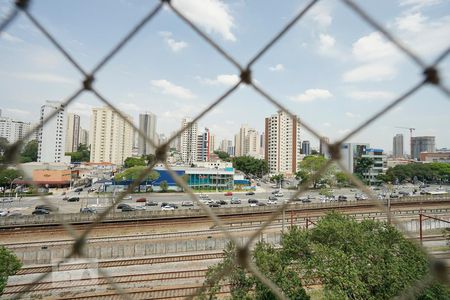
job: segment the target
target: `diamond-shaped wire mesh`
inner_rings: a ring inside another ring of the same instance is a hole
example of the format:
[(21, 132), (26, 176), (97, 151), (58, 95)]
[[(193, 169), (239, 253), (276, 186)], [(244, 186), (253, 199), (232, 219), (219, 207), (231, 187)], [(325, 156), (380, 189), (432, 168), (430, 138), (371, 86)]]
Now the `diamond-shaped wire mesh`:
[[(252, 79), (252, 68), (260, 59), (274, 45), (320, 1), (316, 0), (309, 1), (302, 10), (298, 13), (266, 44), (255, 55), (245, 66), (240, 64), (225, 50), (168, 0), (162, 0), (157, 4), (104, 56), (90, 72), (84, 70), (75, 58), (71, 56), (65, 48), (39, 21), (28, 9), (30, 0), (17, 0), (6, 17), (0, 24), (0, 32), (13, 24), (16, 17), (21, 14), (25, 15), (31, 22), (84, 78), (80, 87), (69, 96), (62, 104), (61, 109), (73, 102), (83, 93), (91, 93), (113, 110), (138, 133), (140, 137), (156, 148), (156, 161), (145, 169), (135, 181), (124, 191), (117, 196), (108, 208), (98, 216), (82, 234), (77, 235), (69, 224), (59, 215), (59, 220), (74, 240), (71, 252), (60, 263), (72, 257), (85, 257), (84, 249), (87, 236), (122, 200), (127, 194), (131, 193), (152, 170), (157, 163), (163, 163), (176, 182), (188, 193), (191, 198), (211, 219), (229, 240), (238, 245), (237, 254), (237, 262), (249, 272), (253, 273), (260, 281), (267, 285), (279, 299), (285, 299), (283, 292), (270, 280), (263, 275), (253, 263), (250, 256), (250, 245), (257, 239), (261, 232), (275, 220), (284, 211), (291, 201), (307, 191), (312, 181), (328, 169), (333, 162), (339, 164), (341, 144), (362, 130), (426, 85), (432, 85), (441, 91), (450, 99), (449, 89), (440, 80), (437, 68), (439, 64), (450, 53), (450, 47), (435, 59), (431, 65), (427, 65), (413, 50), (407, 47), (389, 31), (382, 26), (357, 4), (351, 0), (342, 0), (352, 12), (361, 17), (363, 21), (378, 31), (415, 64), (423, 70), (423, 79), (413, 85), (399, 97), (393, 100), (385, 107), (363, 122), (339, 141), (333, 144), (328, 144), (313, 127), (301, 120), (285, 106)], [(296, 119), (300, 125), (328, 146), (331, 157), (328, 163), (298, 189), (287, 202), (280, 206), (271, 216), (249, 239), (244, 245), (240, 245), (233, 233), (228, 231), (220, 218), (206, 205), (201, 202), (186, 183), (171, 167), (166, 160), (166, 155), (169, 144), (191, 126), (203, 117), (220, 103), (224, 101), (242, 84), (247, 85), (269, 102), (289, 115), (292, 119)], [(163, 144), (158, 146), (156, 142), (150, 139), (127, 118), (105, 97), (94, 86), (96, 74), (145, 26), (160, 12), (164, 6), (169, 9), (227, 61), (236, 67), (241, 80), (230, 88), (195, 117), (187, 127), (181, 128)], [(34, 131), (38, 130), (59, 112), (56, 111), (49, 115), (31, 132), (23, 139), (10, 146), (5, 153), (5, 163), (0, 167), (4, 168), (11, 165), (18, 166), (17, 154), (24, 141), (28, 139)], [(387, 219), (400, 226), (401, 224), (374, 195), (361, 180), (347, 172), (348, 176), (355, 185), (370, 197), (371, 203), (376, 206), (387, 215)], [(100, 268), (99, 272), (104, 275), (116, 292), (125, 298), (130, 298), (106, 271)], [(427, 284), (425, 280), (410, 287), (403, 297), (407, 298), (420, 292)], [(32, 289), (33, 284), (29, 286), (14, 297), (20, 298)], [(50, 273), (44, 273), (32, 282), (36, 284), (46, 278)], [(224, 270), (212, 280), (218, 283), (228, 270)], [(189, 298), (193, 298), (203, 292), (206, 286), (195, 291)], [(46, 197), (41, 195), (42, 200), (49, 205), (53, 205)], [(431, 267), (431, 275), (435, 274), (436, 270)], [(346, 169), (340, 164), (341, 170)], [(403, 230), (404, 235), (409, 233)], [(439, 264), (430, 264), (434, 266)]]

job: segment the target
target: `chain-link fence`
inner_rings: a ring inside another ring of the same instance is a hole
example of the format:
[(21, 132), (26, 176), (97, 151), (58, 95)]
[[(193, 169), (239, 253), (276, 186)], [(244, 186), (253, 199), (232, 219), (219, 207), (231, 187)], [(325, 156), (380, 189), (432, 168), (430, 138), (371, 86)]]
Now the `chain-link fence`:
[[(82, 257), (87, 235), (130, 193), (147, 177), (157, 163), (163, 163), (178, 185), (184, 188), (192, 200), (206, 212), (211, 219), (229, 240), (239, 245), (237, 249), (238, 264), (252, 273), (272, 290), (278, 298), (285, 299), (283, 292), (270, 280), (264, 276), (252, 262), (249, 247), (260, 235), (263, 230), (284, 211), (290, 202), (283, 203), (270, 217), (248, 240), (246, 244), (240, 245), (234, 235), (227, 231), (221, 219), (206, 205), (201, 202), (182, 178), (176, 174), (166, 160), (168, 145), (191, 126), (228, 98), (241, 85), (247, 85), (269, 102), (287, 114), (328, 147), (331, 158), (326, 165), (306, 182), (291, 196), (290, 201), (305, 193), (313, 180), (318, 177), (335, 162), (344, 170), (340, 162), (340, 152), (341, 144), (370, 125), (380, 117), (397, 106), (426, 85), (432, 85), (450, 99), (450, 89), (441, 82), (437, 67), (450, 52), (450, 46), (429, 65), (411, 49), (403, 43), (352, 0), (341, 0), (345, 5), (364, 22), (379, 32), (394, 45), (409, 59), (423, 70), (423, 78), (417, 82), (412, 83), (411, 88), (348, 133), (341, 140), (329, 145), (314, 128), (300, 119), (289, 109), (253, 80), (252, 68), (271, 48), (320, 1), (314, 0), (309, 2), (266, 44), (244, 65), (239, 63), (206, 33), (168, 0), (163, 0), (156, 4), (96, 65), (91, 71), (83, 69), (77, 61), (55, 37), (46, 29), (35, 15), (28, 9), (31, 1), (17, 0), (6, 18), (0, 22), (0, 33), (13, 24), (18, 15), (22, 14), (34, 25), (84, 78), (79, 87), (63, 101), (61, 108), (66, 107), (77, 99), (84, 93), (91, 93), (113, 110), (138, 132), (139, 136), (157, 149), (155, 162), (146, 168), (130, 186), (116, 197), (111, 205), (97, 217), (80, 236), (60, 217), (61, 223), (74, 240), (71, 251), (60, 263), (75, 257)], [(170, 10), (227, 61), (237, 68), (240, 80), (197, 115), (187, 127), (181, 129), (161, 145), (150, 139), (124, 116), (117, 107), (94, 86), (96, 76), (101, 69), (114, 58), (117, 53), (145, 26), (149, 23), (165, 8)], [(373, 204), (386, 214), (389, 221), (401, 226), (381, 202), (377, 201), (371, 189), (367, 188), (363, 182), (350, 173), (346, 172), (356, 186), (369, 196)], [(17, 154), (32, 132), (28, 132), (24, 139), (13, 144), (5, 151), (5, 161), (1, 167), (19, 166)], [(431, 275), (448, 281), (446, 270), (442, 271), (442, 262), (437, 262), (430, 254)], [(108, 274), (106, 270), (99, 268), (98, 272), (107, 279), (116, 292), (125, 298), (129, 298), (121, 288)], [(407, 298), (421, 291), (429, 282), (424, 280), (410, 287), (409, 291), (405, 291), (404, 297)], [(38, 130), (59, 112), (55, 110), (42, 121), (34, 130)], [(38, 283), (51, 274), (45, 273), (35, 279), (33, 283)], [(32, 289), (32, 284), (15, 297), (20, 298)], [(191, 297), (197, 296), (207, 288), (203, 287), (197, 290)], [(211, 281), (219, 281), (226, 273), (222, 272)], [(42, 196), (42, 201), (49, 205), (53, 205), (49, 200)], [(404, 230), (404, 234), (409, 234)]]

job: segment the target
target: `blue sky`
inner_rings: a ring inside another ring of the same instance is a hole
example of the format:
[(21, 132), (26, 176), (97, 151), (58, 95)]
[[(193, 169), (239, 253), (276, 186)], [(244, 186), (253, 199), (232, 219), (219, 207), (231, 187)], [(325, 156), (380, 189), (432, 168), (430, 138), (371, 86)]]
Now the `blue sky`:
[[(252, 71), (257, 84), (322, 134), (336, 140), (421, 80), (421, 70), (401, 53), (379, 33), (364, 22), (340, 1), (319, 1), (317, 5), (253, 66)], [(164, 9), (96, 75), (95, 87), (121, 110), (137, 118), (139, 112), (149, 111), (158, 115), (158, 132), (168, 134), (180, 127), (181, 117), (194, 116), (228, 89), (236, 81), (238, 70), (201, 39), (169, 9)], [(76, 90), (82, 77), (22, 14), (0, 37), (0, 105), (4, 115), (31, 122), (37, 121), (40, 106), (47, 100), (62, 100)], [(97, 1), (51, 1), (32, 1), (31, 12), (86, 70), (90, 70), (158, 1), (151, 1)], [(243, 65), (289, 21), (308, 2), (304, 1), (254, 1), (180, 0), (173, 3), (205, 31), (234, 58)], [(356, 1), (375, 19), (429, 63), (450, 45), (450, 2), (446, 0), (385, 0), (381, 1)], [(409, 132), (395, 126), (416, 127), (415, 135), (436, 135), (436, 147), (450, 147), (450, 100), (434, 87), (426, 87), (349, 140), (369, 143), (391, 152), (393, 135), (403, 132), (407, 148)], [(276, 108), (248, 87), (242, 87), (200, 121), (200, 127), (209, 127), (218, 139), (232, 139), (242, 123), (263, 131), (265, 117), (276, 112)], [(83, 127), (88, 128), (91, 107), (103, 105), (89, 93), (84, 93), (67, 110), (81, 115)], [(446, 58), (440, 66), (442, 80), (449, 87), (450, 58)], [(11, 1), (0, 0), (0, 19), (11, 9)], [(301, 138), (310, 140), (314, 148), (319, 142), (304, 130)]]

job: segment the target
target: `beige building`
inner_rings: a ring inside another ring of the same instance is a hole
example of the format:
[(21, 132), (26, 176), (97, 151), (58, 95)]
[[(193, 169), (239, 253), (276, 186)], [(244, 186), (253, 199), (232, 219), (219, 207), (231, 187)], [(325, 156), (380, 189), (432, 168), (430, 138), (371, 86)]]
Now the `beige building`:
[(292, 176), (296, 173), (298, 164), (300, 161), (300, 126), (297, 120), (298, 117), (294, 119), (290, 118), (284, 111), (278, 111), (277, 113), (265, 119), (265, 158), (268, 162), (269, 170), (269, 174), (283, 174), (286, 176)]
[[(100, 108), (93, 108), (91, 118), (90, 138), (91, 150), (90, 162), (109, 162), (118, 165), (122, 165), (125, 159), (132, 156), (133, 136), (133, 128), (113, 110), (108, 107), (104, 107)], [(132, 122), (131, 116), (126, 116), (128, 120)]]
[[(198, 127), (197, 123), (193, 123), (192, 125), (181, 133), (180, 141), (181, 155), (182, 161), (187, 164), (191, 164), (197, 161), (198, 134)], [(192, 123), (192, 119), (188, 118), (184, 118), (182, 121), (182, 128), (186, 128)]]

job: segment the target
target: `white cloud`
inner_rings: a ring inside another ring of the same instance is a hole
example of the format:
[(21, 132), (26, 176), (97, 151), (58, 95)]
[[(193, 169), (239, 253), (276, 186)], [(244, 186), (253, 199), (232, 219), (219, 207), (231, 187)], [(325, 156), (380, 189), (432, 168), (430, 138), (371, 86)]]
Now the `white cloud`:
[(360, 118), (360, 115), (359, 114), (355, 114), (350, 112), (345, 112), (345, 115), (350, 118)]
[(395, 68), (388, 64), (370, 63), (355, 68), (343, 74), (343, 82), (351, 82), (372, 81), (381, 81), (390, 80), (394, 78), (397, 72)]
[(417, 10), (423, 7), (430, 6), (438, 4), (442, 2), (441, 0), (400, 0), (400, 6), (412, 6), (411, 9), (412, 10)]
[(326, 34), (320, 34), (319, 39), (320, 40), (319, 49), (321, 51), (328, 51), (329, 49), (334, 47), (336, 41), (335, 38), (330, 35)]
[(293, 97), (291, 97), (291, 100), (299, 102), (311, 102), (316, 100), (327, 99), (333, 97), (332, 93), (330, 91), (323, 89), (308, 89), (303, 93)]
[(197, 76), (196, 78), (201, 82), (205, 84), (212, 85), (221, 85), (230, 86), (234, 85), (239, 82), (240, 78), (236, 75), (234, 74), (220, 74), (222, 75), (218, 75), (215, 79), (203, 78)]
[(349, 97), (355, 100), (369, 100), (367, 101), (374, 100), (386, 100), (393, 99), (394, 95), (393, 93), (385, 91), (354, 91), (349, 93)]
[(16, 115), (29, 115), (30, 113), (29, 111), (21, 110), (22, 109), (10, 108), (6, 108), (5, 111)]
[(312, 19), (315, 22), (321, 27), (327, 27), (331, 25), (333, 19), (331, 15), (331, 9), (329, 6), (321, 4), (317, 4), (312, 8), (308, 14)]
[(396, 18), (395, 25), (396, 25), (398, 29), (417, 33), (424, 29), (425, 23), (427, 20), (427, 18), (423, 16), (420, 12), (415, 12), (417, 13), (407, 14)]
[(374, 32), (362, 37), (355, 42), (352, 47), (352, 53), (357, 60), (362, 61), (369, 61), (391, 57), (395, 54), (395, 48), (391, 43), (384, 39), (382, 35), (378, 32)]
[(176, 41), (176, 40), (172, 38), (172, 34), (171, 32), (163, 31), (164, 32), (160, 32), (160, 34), (173, 52), (177, 52), (187, 47), (188, 47), (188, 44), (186, 42), (182, 41)]
[(90, 117), (92, 112), (92, 108), (95, 106), (89, 104), (77, 101), (76, 101), (69, 104), (68, 111), (75, 114), (82, 116)]
[(23, 40), (6, 32), (0, 32), (0, 38), (4, 39), (6, 41), (13, 43), (18, 43), (23, 42)]
[(161, 80), (153, 80), (151, 81), (151, 85), (159, 89), (161, 93), (168, 95), (174, 96), (178, 98), (185, 99), (191, 99), (196, 97), (190, 90), (180, 86), (178, 86), (164, 79), (159, 79)]
[(63, 76), (55, 74), (49, 73), (13, 73), (9, 75), (18, 79), (29, 80), (33, 81), (49, 83), (68, 84), (74, 85), (78, 82), (76, 80)]
[(178, 9), (190, 20), (198, 24), (202, 27), (209, 33), (213, 32), (218, 33), (226, 40), (235, 41), (236, 39), (231, 30), (234, 26), (234, 19), (231, 15), (227, 4), (218, 0), (176, 0), (172, 1), (174, 6)]
[(275, 72), (280, 72), (285, 70), (284, 66), (282, 64), (278, 64), (272, 67), (269, 67), (269, 70)]

